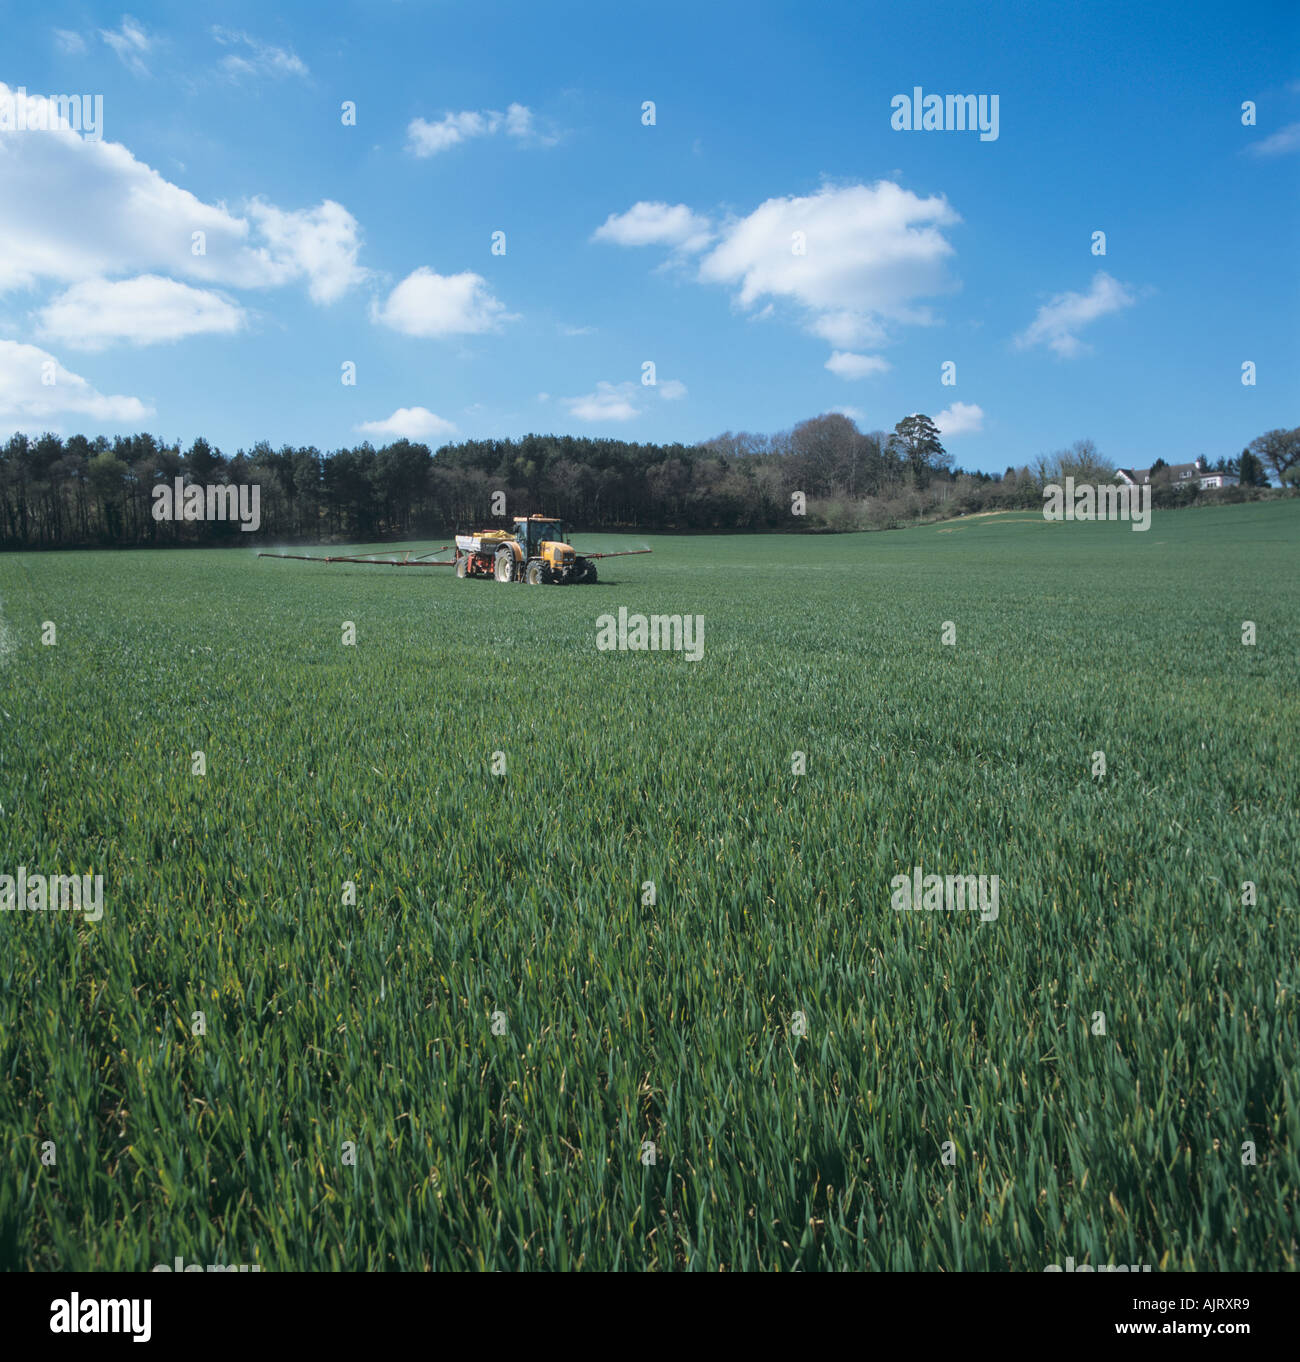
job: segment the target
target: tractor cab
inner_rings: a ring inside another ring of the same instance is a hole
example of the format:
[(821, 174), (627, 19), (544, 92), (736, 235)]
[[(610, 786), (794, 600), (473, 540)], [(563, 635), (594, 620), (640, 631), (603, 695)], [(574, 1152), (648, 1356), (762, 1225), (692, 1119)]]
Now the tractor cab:
[(514, 522), (516, 536), (524, 552), (525, 561), (542, 555), (542, 545), (547, 542), (564, 543), (562, 522), (540, 517), (517, 517)]
[(594, 565), (577, 559), (573, 549), (564, 539), (562, 521), (544, 516), (530, 516), (514, 518), (515, 536), (523, 562), (517, 566), (524, 581), (533, 584), (548, 582), (565, 583), (574, 580), (590, 580), (594, 580)]

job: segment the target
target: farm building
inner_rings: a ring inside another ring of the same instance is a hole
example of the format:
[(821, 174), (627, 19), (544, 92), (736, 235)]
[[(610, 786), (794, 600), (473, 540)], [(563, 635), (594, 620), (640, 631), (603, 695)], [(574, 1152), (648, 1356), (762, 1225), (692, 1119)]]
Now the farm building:
[[(1198, 479), (1200, 489), (1236, 486), (1239, 480), (1235, 474), (1209, 470), (1201, 458), (1189, 463), (1164, 465), (1170, 476), (1171, 483), (1176, 486)], [(1148, 484), (1151, 479), (1151, 469), (1132, 469), (1118, 468), (1115, 475), (1125, 484), (1137, 486)]]

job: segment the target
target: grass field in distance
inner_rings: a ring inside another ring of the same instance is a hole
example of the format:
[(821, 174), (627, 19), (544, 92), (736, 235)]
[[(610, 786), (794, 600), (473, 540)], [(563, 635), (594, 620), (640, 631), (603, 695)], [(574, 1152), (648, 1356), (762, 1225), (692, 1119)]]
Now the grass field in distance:
[[(276, 562), (244, 550), (0, 555), (0, 872), (102, 873), (105, 914), (4, 912), (0, 998), (0, 1265), (23, 1268), (135, 1268), (184, 1260), (289, 1268), (1043, 1268), (1067, 1259), (1171, 1269), (1296, 1267), (1297, 1081), (1300, 506), (1293, 502), (1157, 513), (1149, 533), (1123, 523), (1051, 524), (1028, 512), (868, 536), (571, 537), (580, 549), (651, 546), (654, 555), (608, 561), (594, 587), (507, 587), (432, 571)], [(620, 607), (704, 617), (704, 656), (596, 650), (596, 617)], [(999, 876), (1000, 915), (891, 910), (890, 879), (924, 873)]]

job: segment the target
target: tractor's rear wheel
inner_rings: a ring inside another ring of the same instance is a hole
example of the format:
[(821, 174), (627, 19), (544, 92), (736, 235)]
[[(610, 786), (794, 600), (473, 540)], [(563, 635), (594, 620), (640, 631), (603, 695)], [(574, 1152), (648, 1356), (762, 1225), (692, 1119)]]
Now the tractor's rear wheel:
[(468, 558), (463, 556), (456, 559), (455, 571), (457, 578), (462, 579), (466, 578), (468, 574)]
[(532, 585), (542, 584), (545, 579), (544, 572), (544, 565), (540, 559), (533, 559), (527, 565), (525, 572), (525, 580), (527, 584)]
[(510, 548), (502, 546), (496, 554), (494, 575), (497, 581), (503, 583), (512, 582), (515, 578), (515, 562), (513, 552)]

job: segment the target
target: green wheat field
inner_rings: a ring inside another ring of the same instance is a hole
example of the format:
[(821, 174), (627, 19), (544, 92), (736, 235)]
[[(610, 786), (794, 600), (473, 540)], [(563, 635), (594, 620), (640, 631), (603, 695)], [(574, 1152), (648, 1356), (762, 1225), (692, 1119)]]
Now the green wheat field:
[[(1297, 1262), (1300, 907), (1300, 503), (1157, 512), (1146, 534), (1122, 524), (1051, 524), (1027, 511), (872, 535), (725, 537), (570, 536), (580, 549), (651, 546), (654, 555), (604, 561), (598, 585), (568, 588), (456, 580), (451, 572), (260, 560), (253, 549), (0, 555), (0, 874), (102, 874), (103, 918), (60, 910), (0, 912), (0, 1265), (13, 1269), (142, 1269), (174, 1261), (303, 1269), (1040, 1270), (1066, 1261), (1188, 1269), (1293, 1269)], [(704, 655), (597, 650), (597, 617), (619, 610), (703, 616)], [(923, 873), (999, 876), (1000, 915), (891, 909), (891, 878)]]

